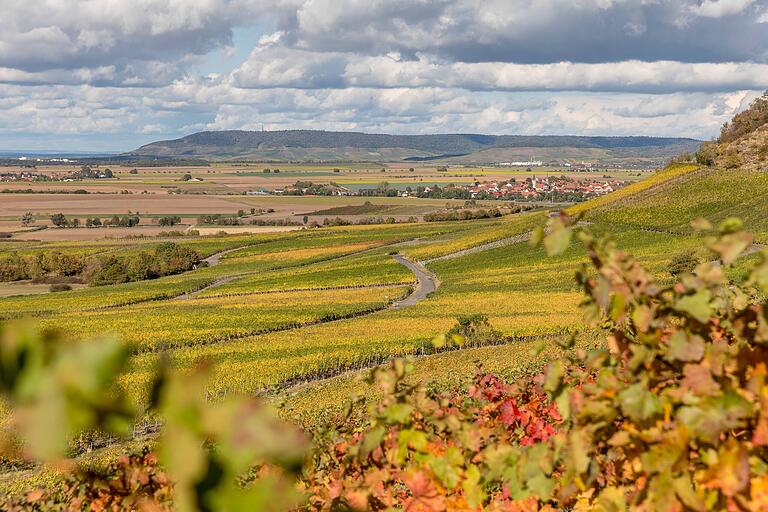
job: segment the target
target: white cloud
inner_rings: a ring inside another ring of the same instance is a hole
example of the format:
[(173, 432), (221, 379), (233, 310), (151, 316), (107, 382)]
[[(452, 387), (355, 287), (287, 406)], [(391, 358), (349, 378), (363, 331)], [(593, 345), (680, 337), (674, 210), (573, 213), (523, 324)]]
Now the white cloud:
[(477, 90), (525, 91), (548, 90), (671, 92), (683, 90), (692, 91), (720, 91), (740, 89), (758, 89), (764, 86), (768, 70), (768, 64), (742, 63), (684, 63), (669, 61), (644, 62), (640, 61), (627, 61), (595, 64), (563, 62), (548, 64), (516, 64), (500, 62), (478, 63), (453, 63), (420, 54), (416, 60), (397, 60), (387, 56), (368, 57), (337, 52), (319, 53), (271, 46), (257, 49), (232, 75), (233, 84), (240, 87), (253, 88), (291, 87), (295, 88), (394, 87), (444, 87)]
[(144, 134), (155, 134), (162, 133), (167, 130), (162, 125), (158, 124), (147, 124), (142, 127), (139, 131), (139, 133)]
[(173, 62), (204, 54), (215, 48), (227, 46), (231, 42), (232, 28), (257, 13), (262, 2), (251, 0), (138, 0), (134, 2), (119, 0), (4, 0), (0, 20), (0, 66), (30, 72), (112, 66), (119, 68), (130, 66), (141, 68), (143, 62)]
[[(35, 142), (90, 137), (118, 141), (164, 138), (187, 130), (238, 128), (316, 128), (418, 133), (448, 132), (688, 135), (707, 137), (765, 87), (768, 70), (768, 0), (134, 0), (2, 0), (0, 31), (0, 145), (26, 134)], [(215, 58), (227, 60), (226, 66), (211, 66)], [(249, 40), (253, 48), (237, 47)]]
[(695, 15), (710, 18), (720, 18), (725, 16), (729, 16), (741, 13), (748, 7), (754, 4), (756, 0), (704, 0), (701, 4), (691, 6), (691, 10)]

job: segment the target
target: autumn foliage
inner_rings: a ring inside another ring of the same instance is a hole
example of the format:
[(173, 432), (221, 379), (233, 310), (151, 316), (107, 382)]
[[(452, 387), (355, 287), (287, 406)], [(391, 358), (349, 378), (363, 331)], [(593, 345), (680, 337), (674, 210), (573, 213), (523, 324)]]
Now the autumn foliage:
[(507, 385), (497, 377), (480, 373), (466, 393), (437, 395), (404, 383), (405, 363), (396, 363), (391, 370), (377, 369), (372, 376), (388, 396), (371, 411), (370, 423), (364, 428), (338, 434), (327, 449), (316, 451), (308, 478), (312, 507), (321, 510), (382, 510), (397, 506), (409, 511), (468, 510), (551, 510), (569, 508), (580, 510), (765, 510), (768, 506), (768, 323), (762, 301), (768, 282), (768, 259), (764, 254), (743, 288), (730, 283), (723, 273), (753, 242), (737, 220), (727, 219), (716, 232), (702, 221), (696, 227), (713, 232), (706, 242), (716, 259), (702, 263), (672, 286), (661, 286), (634, 258), (619, 250), (609, 238), (597, 238), (564, 216), (551, 220), (547, 233), (538, 236), (552, 255), (564, 251), (577, 235), (591, 262), (577, 277), (585, 292), (583, 306), (589, 325), (607, 332), (604, 347), (593, 351), (573, 350), (525, 385)]
[(467, 393), (428, 393), (421, 385), (406, 385), (407, 362), (397, 359), (390, 368), (379, 368), (369, 377), (386, 392), (386, 398), (373, 407), (368, 427), (335, 433), (327, 442), (327, 449), (316, 449), (306, 473), (311, 507), (323, 510), (353, 509), (360, 510), (381, 510), (397, 507), (412, 510), (476, 509), (486, 503), (502, 504), (510, 501), (509, 489), (502, 478), (493, 484), (489, 476), (496, 475), (514, 480), (526, 478), (524, 474), (508, 464), (513, 446), (533, 446), (553, 436), (561, 420), (557, 410), (539, 387), (521, 389), (497, 377), (480, 371)]

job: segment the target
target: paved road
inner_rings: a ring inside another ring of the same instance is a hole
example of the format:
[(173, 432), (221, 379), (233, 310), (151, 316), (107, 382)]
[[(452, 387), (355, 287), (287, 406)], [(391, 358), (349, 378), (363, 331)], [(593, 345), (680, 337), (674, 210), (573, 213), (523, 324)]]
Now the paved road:
[(434, 275), (431, 273), (419, 263), (415, 263), (400, 255), (395, 255), (394, 258), (397, 262), (407, 267), (417, 278), (417, 284), (413, 292), (407, 297), (392, 304), (392, 308), (397, 309), (414, 305), (419, 302), (427, 298), (428, 295), (437, 289), (438, 283)]
[(226, 255), (248, 247), (250, 247), (250, 245), (243, 246), (234, 248), (222, 251), (211, 255), (203, 260), (203, 261), (208, 263), (209, 266), (214, 266), (219, 264), (222, 257)]

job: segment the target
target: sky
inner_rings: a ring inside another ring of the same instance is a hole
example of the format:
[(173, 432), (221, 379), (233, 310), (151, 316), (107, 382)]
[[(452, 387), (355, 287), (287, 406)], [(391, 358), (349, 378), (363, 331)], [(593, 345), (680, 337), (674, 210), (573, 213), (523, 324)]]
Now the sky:
[(200, 130), (316, 129), (410, 134), (449, 133), (685, 136), (708, 140), (717, 134), (721, 125), (768, 88), (768, 0), (20, 0), (2, 0), (0, 19), (0, 150), (126, 151), (155, 140), (177, 138)]

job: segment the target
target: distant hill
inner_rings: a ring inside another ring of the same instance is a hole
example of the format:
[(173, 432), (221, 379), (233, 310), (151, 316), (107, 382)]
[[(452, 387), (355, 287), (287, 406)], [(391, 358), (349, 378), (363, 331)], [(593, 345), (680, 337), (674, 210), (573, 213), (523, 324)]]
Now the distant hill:
[(280, 161), (414, 161), (423, 160), (462, 163), (496, 163), (513, 160), (527, 160), (532, 158), (548, 161), (594, 161), (602, 163), (643, 163), (660, 162), (682, 152), (695, 151), (702, 142), (685, 138), (545, 136), (488, 135), (472, 134), (398, 135), (310, 130), (289, 130), (285, 131), (212, 131), (195, 133), (179, 139), (155, 142), (141, 147), (128, 154), (139, 157), (170, 157)]

